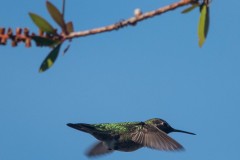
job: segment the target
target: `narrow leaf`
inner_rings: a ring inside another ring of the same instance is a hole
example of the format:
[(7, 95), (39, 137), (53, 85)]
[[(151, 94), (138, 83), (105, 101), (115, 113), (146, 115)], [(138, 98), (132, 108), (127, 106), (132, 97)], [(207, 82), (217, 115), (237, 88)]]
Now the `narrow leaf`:
[(200, 8), (200, 16), (198, 28), (199, 45), (201, 48), (203, 44), (204, 43), (207, 36), (208, 31), (209, 27), (209, 7), (204, 3)]
[(70, 47), (70, 44), (64, 49), (63, 54), (64, 56), (69, 49)]
[(188, 13), (193, 10), (200, 5), (197, 3), (195, 4), (194, 4), (191, 6), (185, 9), (181, 12), (183, 14)]
[(45, 19), (38, 15), (33, 13), (29, 13), (29, 15), (34, 23), (38, 26), (38, 28), (45, 32), (49, 33), (53, 33), (55, 32), (54, 28), (50, 25), (50, 23), (45, 20)]
[(67, 31), (69, 33), (74, 32), (73, 22), (72, 24), (72, 22), (68, 22), (66, 25)]
[(50, 68), (54, 63), (57, 58), (58, 57), (61, 45), (60, 43), (59, 45), (52, 50), (42, 63), (40, 67), (39, 72), (43, 72)]
[(62, 14), (64, 18), (65, 10), (65, 3), (66, 5), (65, 0), (63, 0), (62, 10)]
[(42, 46), (53, 47), (60, 42), (58, 41), (60, 40), (53, 40), (46, 38), (38, 36), (32, 36), (32, 38), (36, 43), (37, 46)]
[(48, 11), (49, 12), (51, 16), (57, 24), (61, 27), (64, 32), (66, 31), (66, 26), (63, 16), (60, 12), (53, 4), (48, 1), (47, 0), (46, 4)]

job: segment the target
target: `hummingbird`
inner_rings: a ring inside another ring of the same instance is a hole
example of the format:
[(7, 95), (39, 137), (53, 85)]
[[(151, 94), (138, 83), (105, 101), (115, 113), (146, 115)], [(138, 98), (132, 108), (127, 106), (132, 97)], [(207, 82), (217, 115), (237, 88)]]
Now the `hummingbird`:
[(111, 123), (88, 124), (84, 123), (68, 123), (67, 126), (90, 134), (95, 137), (98, 141), (86, 154), (90, 157), (114, 152), (115, 151), (131, 152), (139, 149), (143, 147), (147, 147), (152, 149), (170, 151), (175, 151), (184, 149), (182, 145), (166, 134), (173, 132), (180, 132), (188, 134), (195, 135), (194, 133), (189, 132), (181, 130), (175, 129), (168, 124), (165, 120), (157, 118), (153, 118), (142, 122), (133, 122)]

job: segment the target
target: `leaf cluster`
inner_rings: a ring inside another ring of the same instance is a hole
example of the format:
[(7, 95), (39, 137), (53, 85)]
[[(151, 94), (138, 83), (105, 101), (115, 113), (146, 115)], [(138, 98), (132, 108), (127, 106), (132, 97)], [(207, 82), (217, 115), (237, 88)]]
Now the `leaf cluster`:
[[(39, 46), (46, 46), (52, 48), (51, 52), (49, 53), (42, 63), (39, 69), (40, 72), (44, 72), (52, 66), (56, 60), (59, 54), (59, 52), (63, 43), (66, 39), (64, 38), (71, 33), (74, 32), (73, 25), (71, 21), (66, 23), (64, 17), (64, 8), (65, 3), (63, 3), (63, 9), (62, 14), (51, 2), (47, 1), (46, 2), (46, 7), (49, 13), (52, 18), (61, 29), (62, 30), (61, 34), (58, 34), (56, 29), (46, 20), (42, 17), (34, 13), (29, 13), (29, 17), (30, 16), (32, 20), (40, 30), (47, 34), (47, 37), (38, 36), (32, 36), (32, 38), (36, 43)], [(202, 47), (206, 39), (208, 33), (209, 25), (209, 6), (210, 0), (194, 0), (191, 2), (191, 6), (182, 11), (183, 14), (188, 13), (196, 8), (200, 8), (200, 15), (198, 27), (198, 41), (199, 47)], [(69, 49), (70, 45), (68, 45), (64, 50), (64, 54)]]
[[(56, 37), (55, 39), (51, 39), (39, 36), (32, 36), (32, 38), (36, 43), (37, 45), (49, 47), (53, 48), (44, 60), (41, 65), (39, 69), (39, 72), (43, 72), (50, 68), (53, 65), (57, 58), (59, 54), (60, 49), (62, 45), (65, 40), (62, 35), (67, 35), (73, 32), (73, 23), (71, 22), (66, 23), (64, 19), (64, 16), (51, 2), (47, 1), (46, 4), (47, 9), (49, 13), (52, 18), (58, 25), (61, 28), (62, 32), (61, 34), (58, 34), (56, 29), (46, 20), (42, 17), (34, 13), (29, 13), (29, 15), (32, 20), (39, 29), (44, 32), (49, 36)], [(69, 46), (65, 49), (66, 52), (69, 47)]]
[(198, 0), (189, 7), (182, 11), (182, 13), (187, 13), (193, 10), (198, 7), (200, 8), (200, 15), (198, 27), (198, 34), (199, 42), (198, 40), (199, 47), (202, 47), (206, 39), (208, 33), (209, 25), (209, 5), (210, 1), (209, 0), (205, 0), (201, 3), (200, 4)]

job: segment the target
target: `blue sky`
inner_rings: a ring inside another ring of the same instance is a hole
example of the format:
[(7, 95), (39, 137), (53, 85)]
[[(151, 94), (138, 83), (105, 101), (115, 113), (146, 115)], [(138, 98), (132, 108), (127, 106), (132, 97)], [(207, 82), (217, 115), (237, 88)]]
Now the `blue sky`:
[[(130, 27), (117, 31), (87, 37), (74, 40), (68, 53), (59, 57), (56, 63), (50, 70), (44, 73), (38, 73), (39, 66), (50, 50), (46, 48), (40, 48), (34, 47), (27, 49), (22, 45), (12, 49), (9, 41), (7, 46), (0, 46), (0, 88), (0, 128), (0, 154), (1, 160), (31, 159), (38, 160), (69, 160), (89, 159), (83, 153), (96, 141), (93, 137), (69, 128), (65, 124), (71, 122), (97, 123), (106, 122), (141, 121), (156, 117), (164, 119), (176, 128), (196, 133), (196, 136), (177, 133), (169, 134), (187, 149), (183, 152), (161, 152), (145, 148), (131, 153), (116, 152), (112, 154), (101, 157), (97, 159), (123, 159), (127, 160), (138, 159), (166, 159), (170, 160), (183, 159), (192, 159), (196, 160), (209, 159), (225, 160), (230, 159), (239, 159), (240, 111), (240, 51), (239, 38), (240, 18), (239, 1), (234, 0), (229, 3), (225, 1), (213, 1), (210, 7), (210, 28), (208, 37), (204, 46), (200, 50), (197, 40), (197, 25), (199, 17), (198, 9), (186, 15), (180, 14), (182, 8), (140, 23), (135, 27)], [(74, 22), (75, 30), (79, 31), (107, 25), (132, 16), (134, 8), (139, 8), (143, 11), (149, 11), (175, 1), (129, 1), (125, 0), (117, 1), (103, 1), (67, 1), (66, 19)], [(28, 27), (33, 31), (38, 31), (28, 16), (29, 11), (37, 13), (52, 21), (46, 10), (44, 0), (20, 2), (21, 1), (8, 0), (1, 3), (0, 20), (0, 27)], [(60, 0), (51, 0), (56, 6), (61, 7)]]

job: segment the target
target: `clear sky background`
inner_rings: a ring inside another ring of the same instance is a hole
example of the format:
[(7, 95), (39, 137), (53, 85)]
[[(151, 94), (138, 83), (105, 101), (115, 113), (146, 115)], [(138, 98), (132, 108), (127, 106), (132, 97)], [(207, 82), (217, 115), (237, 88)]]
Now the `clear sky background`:
[[(89, 135), (72, 129), (65, 125), (70, 122), (75, 123), (79, 122), (90, 123), (134, 121), (142, 121), (155, 117), (164, 119), (176, 128), (196, 133), (196, 136), (178, 133), (169, 134), (184, 146), (186, 150), (182, 152), (162, 152), (145, 148), (132, 153), (117, 152), (113, 154), (100, 157), (98, 159), (113, 160), (121, 159), (128, 160), (153, 160), (157, 159), (170, 160), (188, 159), (197, 160), (224, 160), (228, 159), (235, 160), (240, 159), (240, 128), (239, 124), (240, 120), (240, 31), (240, 1), (234, 0), (230, 2), (214, 0), (210, 7), (210, 28), (208, 37), (202, 49), (198, 47), (197, 27), (199, 16), (198, 9), (186, 15), (181, 14), (182, 8), (140, 23), (134, 27), (130, 27), (111, 32), (82, 38), (74, 40), (68, 53), (59, 57), (56, 63), (50, 70), (44, 73), (38, 73), (39, 66), (50, 50), (46, 48), (33, 47), (29, 49), (25, 48), (23, 44), (15, 48), (11, 47), (9, 41), (7, 46), (0, 46), (0, 160), (77, 160), (88, 159), (84, 153), (96, 140)], [(104, 1), (94, 0), (67, 1), (66, 20), (72, 20), (77, 31), (98, 27), (114, 23), (132, 16), (134, 8), (140, 8), (145, 12), (161, 7), (175, 0), (134, 1), (124, 0), (119, 1), (108, 0)], [(27, 15), (29, 11), (34, 12), (41, 15), (53, 23), (45, 7), (45, 0), (32, 1), (0, 0), (1, 4), (0, 17), (0, 27), (27, 27), (34, 32), (38, 30)], [(61, 7), (61, 0), (51, 0), (56, 6)]]

